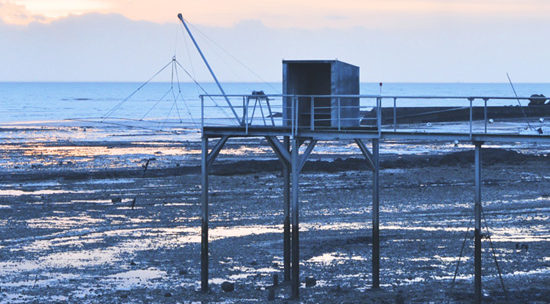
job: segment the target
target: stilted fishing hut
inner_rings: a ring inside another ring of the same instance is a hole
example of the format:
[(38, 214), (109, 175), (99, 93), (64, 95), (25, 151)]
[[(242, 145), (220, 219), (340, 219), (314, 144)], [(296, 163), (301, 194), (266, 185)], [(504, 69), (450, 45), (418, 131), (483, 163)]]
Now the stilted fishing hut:
[[(300, 261), (299, 222), (300, 205), (299, 196), (299, 179), (301, 171), (318, 141), (331, 141), (352, 140), (356, 143), (372, 173), (372, 288), (380, 288), (380, 223), (379, 219), (380, 193), (379, 173), (380, 169), (380, 144), (387, 140), (405, 143), (416, 140), (435, 142), (471, 142), (475, 148), (473, 213), (474, 221), (474, 303), (482, 303), (481, 221), (482, 217), (482, 145), (488, 141), (493, 145), (508, 144), (512, 142), (550, 144), (550, 131), (532, 127), (521, 105), (521, 101), (532, 101), (533, 97), (451, 96), (399, 96), (361, 95), (359, 89), (359, 67), (336, 60), (283, 60), (283, 95), (273, 95), (260, 94), (230, 95), (226, 94), (195, 40), (181, 14), (178, 16), (221, 92), (221, 95), (201, 95), (201, 129), (202, 133), (201, 158), (201, 290), (207, 292), (209, 287), (209, 197), (208, 188), (209, 170), (229, 138), (265, 138), (281, 162), (284, 182), (282, 207), (284, 211), (283, 236), (283, 250), (284, 280), (291, 282), (291, 298), (299, 299), (300, 275), (299, 267)], [(462, 123), (451, 125), (445, 123), (456, 119), (439, 119), (444, 127), (438, 128), (430, 123), (412, 126), (406, 115), (398, 115), (399, 103), (419, 100), (462, 104), (459, 109), (466, 109), (466, 115), (460, 115)], [(528, 126), (519, 130), (515, 127), (489, 127), (489, 107), (492, 102), (517, 101)], [(373, 114), (361, 118), (361, 112)], [(221, 113), (228, 114), (226, 118), (219, 118)], [(211, 139), (218, 140), (212, 145), (208, 144)], [(367, 146), (366, 141), (371, 141), (371, 148)], [(547, 98), (537, 97), (537, 103), (541, 100)], [(301, 153), (300, 146), (306, 146)]]
[[(202, 117), (202, 192), (201, 287), (203, 291), (208, 290), (209, 238), (209, 200), (208, 189), (209, 169), (229, 138), (247, 137), (260, 139), (265, 138), (281, 162), (284, 183), (282, 207), (284, 211), (283, 248), (284, 279), (291, 282), (291, 298), (298, 298), (300, 282), (300, 244), (299, 237), (300, 215), (299, 184), (300, 172), (318, 141), (354, 140), (372, 173), (372, 288), (379, 288), (381, 279), (380, 270), (380, 232), (379, 209), (380, 204), (379, 157), (380, 146), (386, 139), (406, 143), (412, 140), (439, 142), (459, 141), (472, 143), (475, 147), (474, 195), (472, 207), (474, 219), (475, 250), (474, 255), (474, 286), (475, 302), (481, 302), (481, 259), (482, 147), (486, 142), (497, 145), (515, 142), (540, 143), (550, 143), (549, 131), (537, 132), (530, 126), (520, 131), (516, 128), (492, 128), (488, 121), (487, 110), (491, 102), (497, 102), (521, 100), (527, 101), (530, 97), (452, 96), (399, 96), (359, 95), (359, 68), (336, 60), (316, 61), (298, 61), (284, 60), (283, 65), (283, 95), (265, 95), (271, 102), (265, 112), (253, 110), (250, 101), (257, 97), (253, 95), (201, 95)], [(413, 127), (408, 123), (400, 123), (396, 114), (399, 102), (413, 100), (462, 103), (468, 114), (460, 124), (452, 125), (445, 124), (445, 128), (423, 124)], [(210, 117), (206, 109), (216, 100), (225, 100), (232, 113), (240, 113), (235, 120), (231, 115), (225, 120)], [(368, 125), (361, 124), (360, 112), (375, 112)], [(258, 117), (259, 113), (271, 113), (271, 123), (267, 125), (265, 117)], [(394, 115), (390, 120), (382, 116), (384, 107)], [(481, 119), (472, 113), (480, 111), (484, 114)], [(210, 140), (218, 140), (211, 146)]]

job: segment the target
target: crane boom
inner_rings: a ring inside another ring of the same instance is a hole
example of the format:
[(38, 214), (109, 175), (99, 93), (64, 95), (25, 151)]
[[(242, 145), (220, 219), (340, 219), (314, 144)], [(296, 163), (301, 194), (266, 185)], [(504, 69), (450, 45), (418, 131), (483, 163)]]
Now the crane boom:
[(225, 99), (229, 107), (233, 113), (240, 125), (242, 125), (242, 123), (239, 117), (230, 101), (218, 80), (216, 76), (201, 50), (185, 21), (181, 13), (179, 13), (178, 16), (190, 37), (193, 43), (210, 73), (212, 77), (216, 83), (218, 87)]

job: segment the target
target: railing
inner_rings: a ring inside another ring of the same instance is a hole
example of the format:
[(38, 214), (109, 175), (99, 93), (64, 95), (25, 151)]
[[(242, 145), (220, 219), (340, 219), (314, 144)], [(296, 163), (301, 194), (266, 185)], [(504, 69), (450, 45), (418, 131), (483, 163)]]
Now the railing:
[[(537, 106), (526, 106), (533, 97), (442, 96), (389, 96), (367, 95), (201, 95), (201, 126), (242, 127), (247, 135), (251, 127), (278, 127), (288, 131), (291, 136), (305, 130), (314, 131), (328, 130), (349, 131), (358, 131), (371, 130), (380, 134), (384, 132), (415, 132), (476, 134), (542, 134), (545, 127), (543, 117), (550, 116), (550, 104)], [(232, 113), (237, 112), (237, 118)], [(518, 102), (524, 106), (517, 106)], [(538, 113), (540, 117), (534, 117)]]

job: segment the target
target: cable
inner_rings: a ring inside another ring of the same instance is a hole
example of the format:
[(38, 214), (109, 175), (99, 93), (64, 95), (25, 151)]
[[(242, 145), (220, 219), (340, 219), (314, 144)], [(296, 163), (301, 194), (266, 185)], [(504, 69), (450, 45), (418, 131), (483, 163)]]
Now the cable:
[(497, 269), (501, 285), (507, 302), (509, 302), (509, 298), (507, 289), (506, 289), (502, 275), (502, 272), (498, 263), (498, 261), (496, 257), (496, 253), (492, 240), (491, 240), (489, 228), (487, 222), (484, 211), (483, 212), (483, 207), (481, 207), (481, 213), (483, 217), (484, 222), (488, 237), (492, 253), (493, 258)]
[[(150, 128), (140, 126), (132, 125), (120, 124), (122, 123), (108, 122), (102, 121), (99, 123), (111, 125), (121, 126), (129, 128), (141, 129), (156, 132), (168, 133), (179, 134), (184, 134), (182, 133), (174, 130), (172, 131), (168, 131)], [(66, 119), (71, 121), (90, 122), (96, 122), (94, 121), (83, 119), (74, 118), (72, 119)], [(116, 118), (111, 118), (113, 119), (117, 119), (135, 121), (139, 121), (134, 119)]]
[(162, 129), (162, 127), (164, 124), (169, 118), (174, 107), (174, 103), (173, 102), (168, 113), (168, 115), (167, 115), (165, 120), (159, 122), (159, 129)]
[(252, 74), (257, 77), (260, 81), (269, 86), (276, 92), (279, 94), (281, 94), (280, 90), (279, 90), (274, 87), (268, 82), (263, 79), (260, 75), (255, 72), (224, 48), (206, 35), (206, 34), (201, 31), (195, 26), (192, 24), (188, 22), (189, 25), (196, 31), (221, 50), (242, 66), (246, 69)]
[(464, 109), (469, 109), (469, 107), (453, 107), (453, 108), (442, 110), (435, 111), (423, 112), (415, 114), (405, 115), (400, 116), (398, 117), (402, 119), (405, 118), (411, 118), (424, 116), (428, 115), (441, 113), (448, 112), (456, 111)]
[[(171, 81), (171, 89), (173, 100), (174, 100), (174, 104), (176, 108), (177, 114), (181, 124), (182, 121), (181, 116), (179, 110), (179, 108), (177, 104), (177, 100), (173, 89), (174, 75), (174, 70), (176, 66), (173, 62), (172, 66)], [(175, 56), (173, 58), (175, 61)]]
[[(183, 40), (185, 48), (185, 52), (187, 56), (191, 70), (191, 79), (195, 78), (195, 72), (193, 62), (191, 57), (191, 53), (189, 50), (188, 41), (184, 38), (186, 37), (184, 28), (178, 26), (178, 28), (180, 28), (182, 36), (185, 37), (181, 40)], [(182, 100), (184, 103), (195, 126), (199, 127), (198, 123), (195, 123), (195, 122), (187, 105), (182, 95)], [(199, 86), (195, 86), (195, 89), (197, 93), (197, 95), (200, 95), (200, 90)], [(177, 73), (176, 75), (179, 77)]]
[(158, 104), (170, 93), (171, 89), (168, 89), (168, 91), (153, 105), (154, 106), (150, 108), (143, 116), (140, 120), (141, 122)]
[(510, 77), (508, 73), (506, 73), (508, 79), (512, 89), (514, 93), (518, 103), (521, 111), (527, 123), (529, 129), (534, 130), (534, 128), (532, 128), (530, 124), (526, 114), (522, 106), (517, 93)]
[[(449, 294), (451, 294), (454, 288), (459, 269), (460, 263), (463, 256), (463, 254), (466, 242), (468, 237), (468, 233), (470, 229), (470, 226), (472, 222), (472, 221), (471, 217), (470, 220), (467, 226), (466, 232), (465, 233), (463, 242), (461, 248), (459, 256), (453, 277)], [(448, 303), (450, 303), (450, 298), (449, 301)]]
[[(186, 53), (191, 69), (192, 75), (195, 75), (194, 67), (192, 61), (191, 57), (191, 53), (189, 50), (188, 43), (186, 39), (184, 38), (186, 37), (185, 33), (184, 28), (178, 26), (179, 29), (180, 27), (184, 40), (183, 38)], [(199, 95), (199, 88), (195, 88), (197, 89), (197, 95)]]
[(197, 126), (194, 120), (191, 112), (188, 106), (183, 97), (180, 84), (179, 75), (177, 68), (176, 66), (175, 73), (177, 81), (178, 89), (178, 94), (177, 98), (181, 96), (182, 100), (183, 103), (192, 122), (195, 127)]
[(231, 116), (225, 111), (225, 108), (221, 107), (209, 94), (197, 81), (194, 77), (192, 77), (188, 71), (176, 60), (175, 62), (192, 80), (215, 105), (216, 107), (220, 108), (225, 115), (229, 117)]
[(140, 90), (159, 74), (167, 68), (172, 62), (173, 61), (170, 61), (145, 82), (143, 83), (129, 95), (125, 98), (119, 103), (109, 110), (102, 118), (103, 119), (107, 118), (117, 110), (127, 101)]

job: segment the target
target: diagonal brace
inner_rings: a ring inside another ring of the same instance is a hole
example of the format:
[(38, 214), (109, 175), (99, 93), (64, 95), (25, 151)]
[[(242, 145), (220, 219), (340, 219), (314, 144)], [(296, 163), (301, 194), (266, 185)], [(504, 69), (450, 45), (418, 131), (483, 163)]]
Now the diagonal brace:
[(368, 165), (369, 166), (371, 170), (375, 170), (375, 164), (374, 166), (373, 156), (371, 152), (369, 151), (367, 147), (361, 139), (355, 139), (356, 144), (357, 144), (361, 151), (367, 161)]
[(312, 139), (306, 149), (302, 156), (300, 156), (300, 158), (298, 168), (298, 172), (301, 172), (307, 160), (307, 159), (311, 153), (317, 142), (317, 140), (314, 140)]
[(285, 166), (289, 166), (290, 162), (290, 154), (289, 152), (276, 136), (266, 136), (266, 139), (280, 160)]
[(212, 164), (229, 138), (229, 136), (223, 136), (223, 137), (219, 139), (219, 140), (216, 144), (212, 149), (212, 151), (208, 154), (207, 159), (207, 168), (210, 168)]

